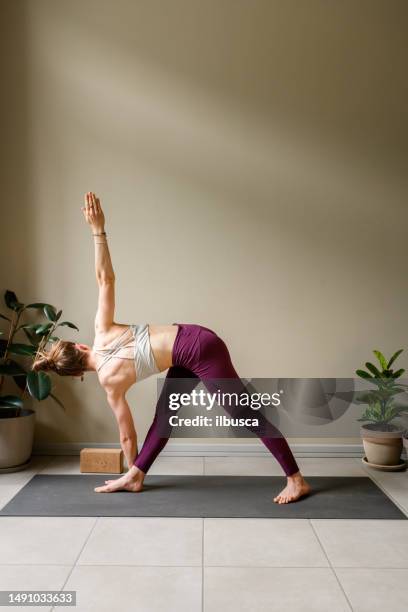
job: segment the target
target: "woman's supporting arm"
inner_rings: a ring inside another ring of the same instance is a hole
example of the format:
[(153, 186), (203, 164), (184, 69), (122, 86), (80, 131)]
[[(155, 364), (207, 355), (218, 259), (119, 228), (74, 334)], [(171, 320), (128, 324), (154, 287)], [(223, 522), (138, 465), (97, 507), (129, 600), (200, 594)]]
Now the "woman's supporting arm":
[(120, 442), (128, 467), (131, 467), (138, 453), (137, 444), (137, 435), (132, 415), (127, 401), (123, 392), (112, 391), (107, 393), (107, 399), (113, 411), (119, 427)]

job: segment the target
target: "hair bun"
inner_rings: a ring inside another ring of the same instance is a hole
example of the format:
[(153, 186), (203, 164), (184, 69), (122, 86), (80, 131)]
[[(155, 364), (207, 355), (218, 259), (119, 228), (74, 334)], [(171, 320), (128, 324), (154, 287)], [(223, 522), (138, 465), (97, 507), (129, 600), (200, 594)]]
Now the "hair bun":
[(55, 363), (52, 357), (47, 356), (49, 355), (43, 354), (39, 354), (35, 360), (33, 364), (32, 369), (36, 371), (42, 371), (51, 370), (55, 369)]

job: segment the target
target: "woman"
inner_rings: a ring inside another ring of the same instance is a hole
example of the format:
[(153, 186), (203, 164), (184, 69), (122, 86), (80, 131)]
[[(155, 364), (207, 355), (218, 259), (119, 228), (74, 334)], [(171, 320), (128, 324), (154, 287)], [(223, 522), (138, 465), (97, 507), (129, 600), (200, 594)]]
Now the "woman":
[[(95, 487), (96, 492), (113, 492), (121, 490), (137, 492), (142, 489), (145, 476), (154, 460), (166, 444), (168, 437), (163, 437), (159, 416), (169, 414), (169, 394), (177, 388), (175, 380), (180, 379), (189, 384), (191, 392), (201, 379), (209, 389), (215, 390), (214, 379), (226, 379), (242, 391), (242, 384), (233, 366), (225, 343), (212, 331), (201, 326), (185, 324), (159, 325), (127, 325), (114, 322), (115, 298), (115, 277), (111, 261), (105, 229), (105, 220), (99, 199), (91, 192), (85, 195), (85, 205), (82, 209), (87, 223), (91, 226), (95, 245), (95, 267), (99, 291), (98, 306), (95, 319), (95, 341), (92, 347), (85, 344), (61, 340), (54, 343), (49, 351), (42, 351), (37, 357), (33, 365), (34, 370), (55, 370), (59, 375), (83, 376), (84, 372), (96, 372), (118, 423), (120, 435), (120, 443), (130, 469), (121, 478), (105, 481), (105, 486)], [(135, 382), (168, 369), (163, 389), (158, 400), (155, 416), (140, 453), (138, 453), (136, 431), (126, 396), (128, 390)], [(273, 500), (279, 504), (292, 502), (309, 493), (310, 489), (300, 472), (294, 457), (283, 435), (261, 415), (257, 414), (263, 433), (267, 427), (273, 436), (263, 436), (254, 428), (255, 432), (281, 465), (287, 477), (287, 486)], [(235, 408), (226, 408), (230, 414), (236, 414)]]

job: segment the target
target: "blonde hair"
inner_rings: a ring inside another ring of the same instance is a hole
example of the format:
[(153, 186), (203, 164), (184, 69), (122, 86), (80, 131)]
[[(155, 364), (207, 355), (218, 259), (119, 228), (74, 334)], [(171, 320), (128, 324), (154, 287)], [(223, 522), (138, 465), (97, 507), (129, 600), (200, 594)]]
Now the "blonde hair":
[(83, 375), (86, 368), (85, 362), (86, 358), (85, 353), (75, 346), (75, 341), (58, 340), (52, 344), (51, 348), (47, 350), (39, 350), (35, 359), (32, 365), (32, 370), (39, 371), (53, 371), (62, 376), (76, 376)]

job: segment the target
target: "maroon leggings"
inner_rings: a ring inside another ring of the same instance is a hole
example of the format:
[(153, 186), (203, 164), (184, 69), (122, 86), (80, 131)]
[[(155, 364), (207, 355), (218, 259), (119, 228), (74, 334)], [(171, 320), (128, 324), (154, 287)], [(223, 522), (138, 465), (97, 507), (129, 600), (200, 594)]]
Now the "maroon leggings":
[[(169, 394), (177, 390), (175, 379), (183, 379), (183, 392), (187, 392), (186, 381), (190, 392), (195, 388), (200, 379), (211, 392), (216, 392), (220, 386), (220, 379), (224, 379), (223, 384), (223, 390), (234, 391), (238, 389), (242, 391), (244, 386), (233, 366), (228, 350), (223, 340), (212, 331), (202, 326), (190, 324), (178, 324), (178, 330), (172, 353), (172, 366), (169, 370), (157, 403), (155, 417), (145, 439), (143, 446), (133, 464), (146, 474), (156, 458), (168, 441), (168, 437), (161, 437), (162, 427), (159, 423), (159, 419), (171, 413), (169, 406)], [(280, 464), (287, 476), (292, 475), (300, 470), (286, 440), (278, 429), (268, 421), (261, 413), (256, 413), (259, 424), (259, 428), (264, 434), (267, 429), (268, 436), (262, 435), (255, 428), (247, 427), (257, 435)], [(223, 406), (230, 415), (237, 416), (238, 406)], [(245, 408), (247, 414), (243, 414), (243, 410), (239, 406), (239, 416), (247, 416), (249, 411), (254, 418), (253, 409)]]

